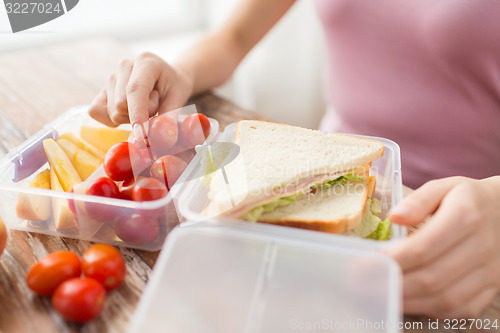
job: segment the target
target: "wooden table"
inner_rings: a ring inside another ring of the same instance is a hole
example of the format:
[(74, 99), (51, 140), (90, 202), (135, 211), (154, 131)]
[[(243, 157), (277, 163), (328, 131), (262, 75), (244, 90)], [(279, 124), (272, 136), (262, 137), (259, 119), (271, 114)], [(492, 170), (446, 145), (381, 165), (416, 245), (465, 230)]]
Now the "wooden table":
[[(130, 51), (120, 44), (110, 40), (92, 40), (69, 44), (59, 45), (4, 54), (0, 54), (0, 156), (21, 143), (47, 123), (72, 106), (90, 103), (92, 99), (104, 85), (107, 75), (114, 71), (120, 58), (131, 57)], [(48, 298), (35, 296), (27, 287), (24, 280), (28, 269), (36, 260), (51, 252), (59, 250), (70, 250), (80, 254), (90, 246), (89, 242), (11, 230), (6, 250), (0, 258), (0, 332), (124, 332), (129, 322), (159, 253), (120, 248), (127, 263), (127, 276), (123, 286), (109, 294), (103, 313), (95, 320), (84, 325), (71, 324), (61, 319), (52, 309)], [(232, 122), (243, 119), (258, 119), (258, 116), (212, 94), (208, 93), (192, 99), (199, 111), (218, 120), (222, 128)], [(500, 297), (483, 316), (491, 319), (500, 318)], [(405, 318), (409, 323), (423, 322), (424, 330), (406, 330), (410, 332), (445, 332), (445, 330), (428, 330), (426, 318)]]

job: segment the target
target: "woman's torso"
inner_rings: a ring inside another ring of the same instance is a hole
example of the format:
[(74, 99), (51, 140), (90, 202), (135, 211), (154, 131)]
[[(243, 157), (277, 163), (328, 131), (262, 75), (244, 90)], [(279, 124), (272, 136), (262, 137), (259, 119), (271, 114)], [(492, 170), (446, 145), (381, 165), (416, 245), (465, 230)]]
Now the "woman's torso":
[(404, 183), (415, 188), (430, 179), (454, 175), (461, 175), (479, 178), (500, 174), (500, 0), (428, 0), (410, 1), (388, 0), (316, 0), (317, 9), (324, 26), (329, 58), (327, 97), (332, 109), (323, 121), (321, 129), (386, 137), (401, 145)]

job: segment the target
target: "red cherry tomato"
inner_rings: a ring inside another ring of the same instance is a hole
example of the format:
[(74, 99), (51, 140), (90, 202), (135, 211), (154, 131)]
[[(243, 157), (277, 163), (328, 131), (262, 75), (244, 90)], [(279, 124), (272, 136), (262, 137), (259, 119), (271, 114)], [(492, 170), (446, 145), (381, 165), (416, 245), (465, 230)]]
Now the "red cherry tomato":
[(180, 145), (177, 145), (173, 147), (173, 148), (169, 150), (167, 154), (169, 155), (173, 155), (179, 157), (184, 160), (188, 165), (194, 157), (196, 153), (194, 149), (186, 148)]
[(134, 171), (141, 167), (141, 154), (139, 148), (132, 143), (126, 142), (121, 142), (111, 147), (105, 155), (104, 164), (104, 169), (109, 178), (115, 181), (122, 181), (134, 177)]
[(136, 182), (132, 195), (134, 201), (142, 202), (143, 201), (151, 201), (161, 199), (167, 195), (168, 191), (165, 185), (160, 181), (158, 179), (146, 177), (140, 177)]
[(147, 148), (142, 148), (144, 149), (140, 149), (140, 161), (138, 162), (138, 166), (134, 170), (134, 174), (136, 175), (140, 175), (143, 173), (147, 174), (149, 173), (149, 169), (153, 163), (154, 161), (154, 157), (151, 149)]
[(52, 298), (52, 306), (62, 317), (70, 321), (81, 323), (87, 322), (98, 316), (103, 308), (106, 297), (106, 292), (104, 288), (100, 283), (93, 279), (88, 277), (77, 277), (65, 281), (55, 291)]
[(120, 196), (119, 190), (115, 182), (109, 178), (105, 177), (99, 177), (90, 182), (87, 187), (86, 194), (99, 196), (111, 198), (119, 198)]
[(157, 179), (166, 184), (169, 189), (173, 186), (187, 166), (187, 164), (184, 160), (179, 157), (171, 155), (167, 155), (161, 157), (154, 162), (151, 168), (151, 176)]
[(81, 265), (79, 257), (75, 253), (68, 251), (58, 251), (48, 255), (33, 265), (28, 272), (26, 279), (27, 284), (30, 289), (39, 295), (48, 296), (54, 293), (57, 287), (64, 281), (71, 278), (80, 276), (81, 272)]
[(186, 117), (182, 123), (180, 127), (180, 137), (183, 145), (189, 148), (193, 148), (197, 145), (202, 145), (208, 136), (209, 136), (211, 127), (210, 122), (206, 116), (197, 112), (196, 114), (191, 114)]
[(119, 287), (122, 283), (125, 277), (126, 271), (126, 265), (119, 251), (112, 246), (104, 244), (96, 244), (87, 249), (82, 256), (82, 270), (85, 276), (91, 277), (102, 284), (107, 291), (113, 290)]
[[(99, 196), (111, 198), (121, 198), (121, 195), (117, 185), (114, 181), (106, 177), (99, 177), (89, 183), (85, 194)], [(101, 203), (89, 202), (85, 202), (85, 208), (88, 216), (94, 220), (100, 222), (107, 222), (111, 221), (115, 219), (119, 213), (119, 207), (108, 205)]]
[(128, 200), (133, 200), (133, 190), (135, 186), (135, 180), (134, 178), (130, 178), (130, 179), (123, 181), (120, 185), (120, 190), (122, 198)]
[(128, 219), (120, 220), (115, 224), (115, 231), (117, 236), (123, 241), (133, 245), (149, 244), (154, 242), (158, 239), (160, 228), (157, 218), (143, 215), (145, 214), (136, 214)]
[(175, 120), (165, 115), (153, 117), (149, 120), (149, 125), (148, 138), (150, 146), (153, 150), (158, 151), (166, 151), (171, 148), (175, 145), (178, 139), (178, 126)]

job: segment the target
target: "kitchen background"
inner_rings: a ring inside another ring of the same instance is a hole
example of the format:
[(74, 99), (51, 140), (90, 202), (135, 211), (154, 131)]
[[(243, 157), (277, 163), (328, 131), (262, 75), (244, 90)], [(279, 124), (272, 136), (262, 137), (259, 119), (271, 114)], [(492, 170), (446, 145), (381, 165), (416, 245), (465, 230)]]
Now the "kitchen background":
[[(191, 43), (208, 30), (217, 26), (227, 17), (238, 0), (168, 0), (164, 1), (150, 0), (81, 0), (75, 8), (57, 19), (26, 31), (12, 34), (4, 6), (0, 4), (0, 54), (18, 49), (99, 37), (107, 37), (114, 38), (126, 44), (138, 53), (145, 51), (152, 51), (168, 61), (174, 58)], [(292, 9), (284, 18), (245, 59), (231, 80), (217, 90), (219, 94), (250, 110), (256, 111), (275, 121), (313, 128), (317, 128), (325, 107), (323, 96), (324, 50), (322, 31), (311, 0), (298, 0)], [(115, 69), (110, 68), (110, 73)]]

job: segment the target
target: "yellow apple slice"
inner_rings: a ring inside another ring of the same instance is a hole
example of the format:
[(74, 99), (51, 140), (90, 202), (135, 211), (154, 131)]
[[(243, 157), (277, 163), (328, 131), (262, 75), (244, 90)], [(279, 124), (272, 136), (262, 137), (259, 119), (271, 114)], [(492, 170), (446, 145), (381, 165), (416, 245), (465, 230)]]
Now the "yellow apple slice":
[(82, 182), (81, 178), (77, 171), (64, 151), (54, 140), (50, 138), (43, 141), (44, 150), (50, 165), (51, 171), (54, 170), (64, 191), (69, 191), (71, 187)]
[[(16, 212), (18, 217), (22, 219), (34, 221), (42, 221), (47, 220), (50, 216), (50, 197), (25, 193), (19, 193), (16, 205)], [(50, 173), (48, 169), (44, 169), (29, 183), (29, 187), (46, 189), (50, 189)]]
[[(54, 219), (55, 229), (66, 229), (76, 227), (76, 222), (72, 213), (69, 207), (69, 205), (66, 199), (52, 197), (52, 210)], [(64, 191), (63, 187), (58, 178), (54, 169), (50, 169), (50, 181), (51, 189), (55, 191)]]
[(67, 140), (73, 143), (79, 148), (93, 155), (97, 158), (104, 160), (105, 154), (106, 153), (97, 148), (89, 143), (84, 141), (79, 138), (74, 134), (71, 132), (66, 132), (61, 135), (57, 141), (62, 140)]
[(63, 138), (60, 138), (56, 141), (63, 150), (70, 160), (73, 165), (76, 169), (82, 181), (86, 180), (103, 162), (103, 159), (99, 158), (85, 150), (84, 150), (79, 147), (73, 142)]
[(131, 131), (122, 129), (111, 128), (107, 127), (102, 127), (82, 126), (80, 130), (80, 135), (82, 139), (101, 150), (106, 152), (114, 145), (121, 142), (127, 141)]

